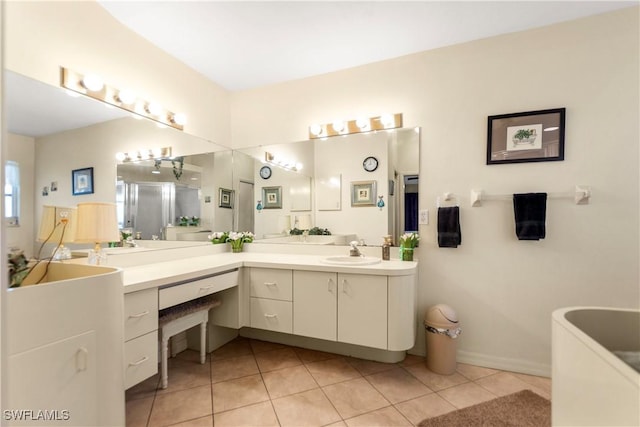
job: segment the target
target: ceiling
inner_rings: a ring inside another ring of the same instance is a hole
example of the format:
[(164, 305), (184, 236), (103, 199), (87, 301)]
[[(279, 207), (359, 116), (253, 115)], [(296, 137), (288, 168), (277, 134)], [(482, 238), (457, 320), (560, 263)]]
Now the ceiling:
[(100, 0), (100, 4), (120, 22), (151, 42), (230, 91), (243, 90), (312, 76), (463, 42), (524, 30), (637, 5), (638, 1), (430, 1), (252, 1), (130, 1)]
[[(243, 90), (343, 69), (412, 53), (499, 34), (517, 31), (640, 4), (637, 0), (632, 2), (588, 1), (551, 2), (470, 1), (432, 2), (428, 1), (396, 2), (389, 1), (327, 2), (292, 1), (287, 2), (151, 1), (114, 1), (104, 0), (99, 3), (121, 22), (183, 62), (230, 90)], [(73, 98), (60, 89), (4, 70), (5, 85), (4, 98), (8, 131), (34, 138), (126, 116), (128, 112), (115, 108), (107, 108), (100, 102), (85, 97)]]

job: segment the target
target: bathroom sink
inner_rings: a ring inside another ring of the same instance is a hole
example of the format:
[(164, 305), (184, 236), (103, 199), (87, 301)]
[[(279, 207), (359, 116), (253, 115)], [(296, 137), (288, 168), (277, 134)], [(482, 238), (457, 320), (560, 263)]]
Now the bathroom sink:
[(376, 257), (338, 256), (332, 256), (323, 259), (322, 262), (327, 264), (336, 265), (370, 265), (380, 263), (381, 259)]

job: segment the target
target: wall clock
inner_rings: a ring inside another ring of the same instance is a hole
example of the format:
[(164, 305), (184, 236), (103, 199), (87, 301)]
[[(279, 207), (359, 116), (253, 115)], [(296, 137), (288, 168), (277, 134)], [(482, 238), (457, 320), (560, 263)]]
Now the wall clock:
[(378, 159), (372, 156), (368, 156), (363, 162), (363, 166), (364, 170), (368, 172), (372, 172), (376, 170), (378, 166)]
[(259, 172), (261, 177), (264, 179), (268, 179), (271, 177), (272, 173), (272, 171), (270, 167), (268, 166), (262, 166)]

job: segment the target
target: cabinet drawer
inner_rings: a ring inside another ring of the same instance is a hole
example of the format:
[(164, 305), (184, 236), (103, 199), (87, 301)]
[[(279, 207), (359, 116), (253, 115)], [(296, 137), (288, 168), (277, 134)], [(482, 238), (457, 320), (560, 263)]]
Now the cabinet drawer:
[(157, 329), (158, 327), (158, 292), (156, 288), (130, 293), (124, 295), (124, 312), (125, 342)]
[(251, 326), (255, 328), (263, 329), (287, 333), (292, 333), (292, 303), (288, 301), (283, 301), (259, 298), (251, 298)]
[(129, 341), (125, 343), (125, 390), (135, 385), (157, 373), (158, 355), (158, 335), (157, 330), (149, 333)]
[(169, 307), (223, 290), (230, 288), (237, 285), (238, 270), (231, 272), (213, 276), (202, 279), (196, 280), (165, 288), (159, 289), (159, 309), (163, 309)]
[(250, 271), (250, 295), (253, 297), (267, 298), (288, 301), (292, 301), (292, 270), (276, 269), (252, 268)]

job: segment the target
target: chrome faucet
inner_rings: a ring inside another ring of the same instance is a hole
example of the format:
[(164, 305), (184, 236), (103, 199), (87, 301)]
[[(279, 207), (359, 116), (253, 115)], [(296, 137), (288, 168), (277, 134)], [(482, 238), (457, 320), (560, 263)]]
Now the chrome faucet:
[(351, 247), (350, 252), (350, 256), (355, 257), (362, 257), (364, 256), (360, 251), (358, 248), (358, 242), (356, 241), (351, 241), (350, 244)]

